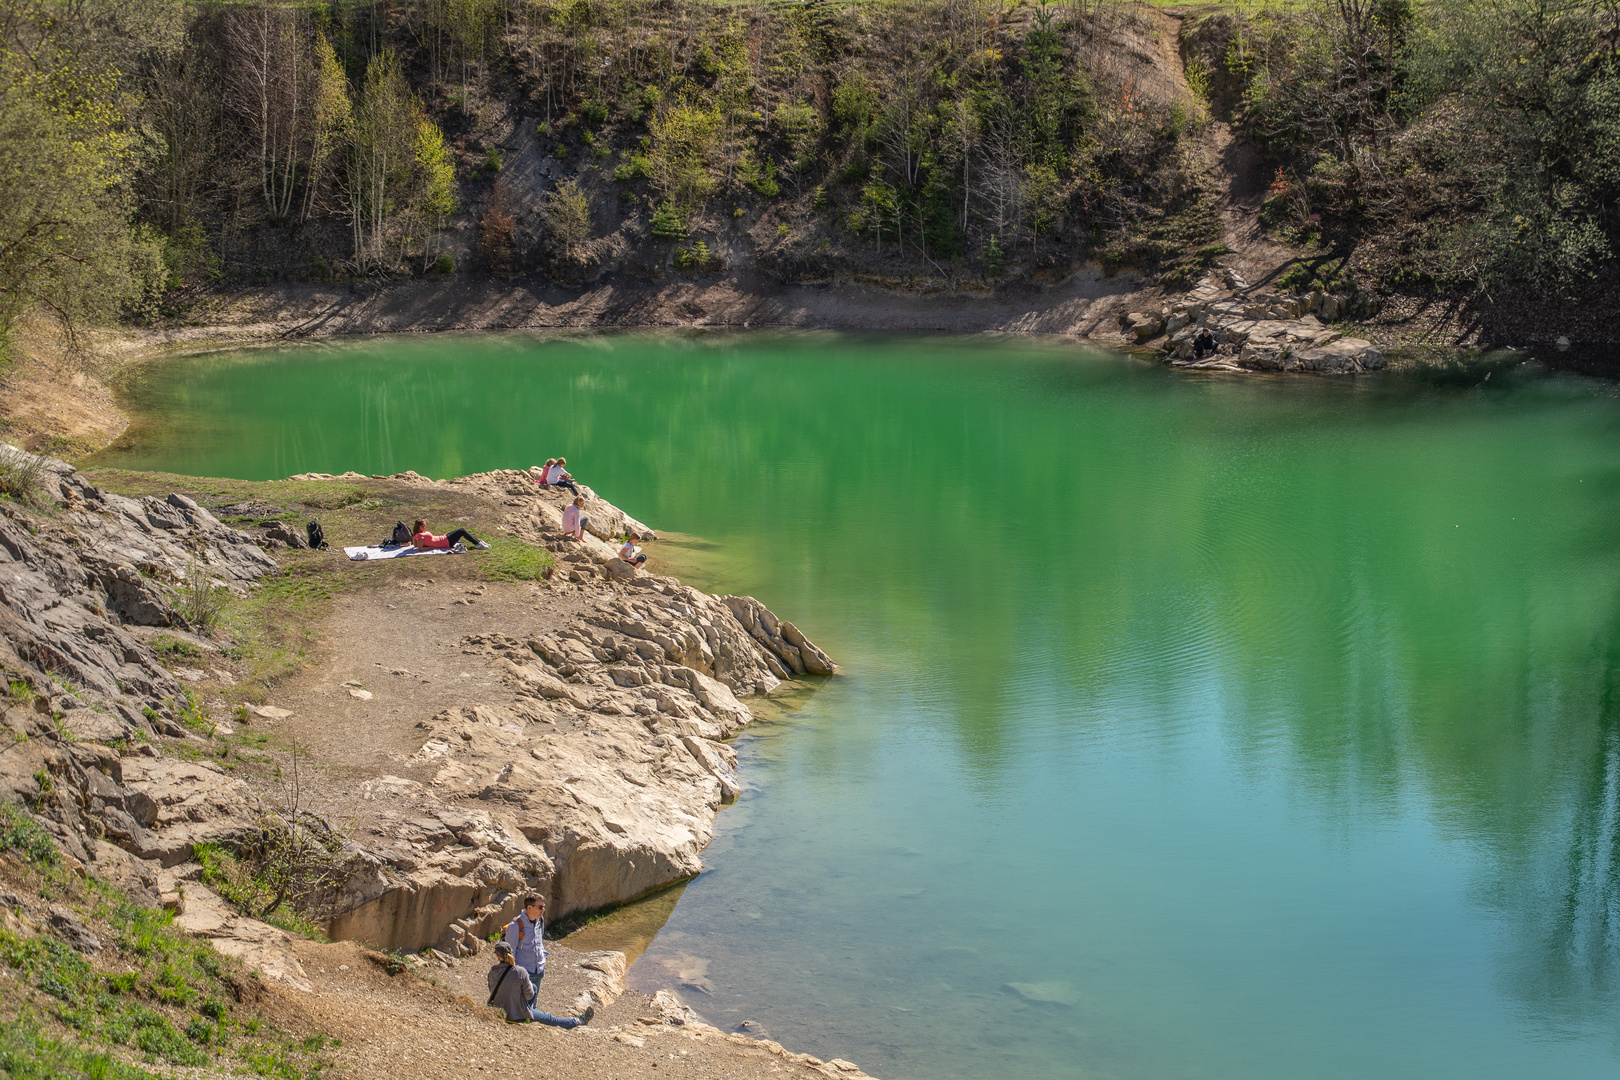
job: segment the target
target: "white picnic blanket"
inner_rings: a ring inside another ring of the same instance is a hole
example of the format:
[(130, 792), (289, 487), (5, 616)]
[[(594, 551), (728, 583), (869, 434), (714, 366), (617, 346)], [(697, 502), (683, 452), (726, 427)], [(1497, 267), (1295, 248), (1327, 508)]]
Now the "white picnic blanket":
[(351, 561), (366, 561), (397, 558), (408, 556), (427, 555), (449, 553), (451, 549), (434, 549), (420, 550), (410, 545), (402, 545), (398, 547), (363, 546), (342, 548), (345, 554)]

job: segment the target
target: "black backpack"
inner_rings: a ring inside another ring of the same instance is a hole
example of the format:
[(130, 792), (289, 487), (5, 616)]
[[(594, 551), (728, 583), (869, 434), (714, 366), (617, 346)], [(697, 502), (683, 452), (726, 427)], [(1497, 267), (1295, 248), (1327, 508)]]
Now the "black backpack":
[(402, 546), (409, 545), (414, 541), (410, 528), (402, 521), (398, 521), (394, 527), (389, 542), (384, 546)]
[(306, 530), (309, 547), (315, 550), (327, 550), (328, 545), (324, 538), (324, 531), (317, 520), (310, 520), (306, 526)]

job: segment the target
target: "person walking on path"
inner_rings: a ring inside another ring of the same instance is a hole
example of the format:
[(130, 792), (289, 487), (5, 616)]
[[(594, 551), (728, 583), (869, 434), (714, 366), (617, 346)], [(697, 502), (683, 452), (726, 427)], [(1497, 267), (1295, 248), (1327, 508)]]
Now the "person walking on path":
[(488, 549), (489, 545), (474, 536), (464, 528), (458, 528), (443, 536), (432, 534), (423, 519), (417, 519), (412, 526), (412, 545), (420, 550), (448, 549), (464, 541), (471, 547), (479, 549)]
[(566, 470), (566, 458), (558, 457), (546, 471), (546, 483), (551, 486), (568, 488), (577, 498), (581, 494), (572, 477)]
[[(577, 1018), (560, 1018), (534, 1008), (545, 971), (546, 951), (543, 944), (544, 914), (544, 900), (537, 894), (528, 894), (524, 900), (524, 908), (505, 928), (504, 940), (497, 946), (497, 956), (504, 945), (513, 955), (513, 962), (524, 974), (527, 1018), (540, 1023), (566, 1028), (573, 1028), (589, 1022), (594, 1010), (590, 1006)], [(491, 971), (492, 995), (496, 972)]]
[(563, 509), (562, 516), (563, 531), (573, 540), (582, 541), (584, 531), (589, 522), (589, 518), (583, 515), (584, 500), (583, 496), (576, 496), (572, 502)]

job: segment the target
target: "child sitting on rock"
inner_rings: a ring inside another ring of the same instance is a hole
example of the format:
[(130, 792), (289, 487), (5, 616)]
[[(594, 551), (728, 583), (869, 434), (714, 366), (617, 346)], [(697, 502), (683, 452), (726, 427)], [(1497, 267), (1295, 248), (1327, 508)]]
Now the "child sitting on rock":
[(576, 497), (562, 512), (562, 520), (563, 530), (567, 537), (576, 541), (583, 541), (583, 534), (589, 523), (589, 518), (583, 515), (584, 497)]
[(637, 547), (632, 536), (627, 534), (624, 539), (623, 545), (619, 551), (619, 558), (625, 562), (638, 567), (646, 562), (646, 556), (639, 547)]

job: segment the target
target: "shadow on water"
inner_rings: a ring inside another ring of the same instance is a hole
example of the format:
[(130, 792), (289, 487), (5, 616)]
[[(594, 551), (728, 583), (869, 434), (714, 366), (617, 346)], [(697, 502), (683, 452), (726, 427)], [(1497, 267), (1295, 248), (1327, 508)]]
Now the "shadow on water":
[(625, 953), (628, 963), (634, 964), (664, 927), (689, 883), (682, 882), (622, 906), (594, 920), (563, 938), (563, 943), (578, 951), (612, 950)]

